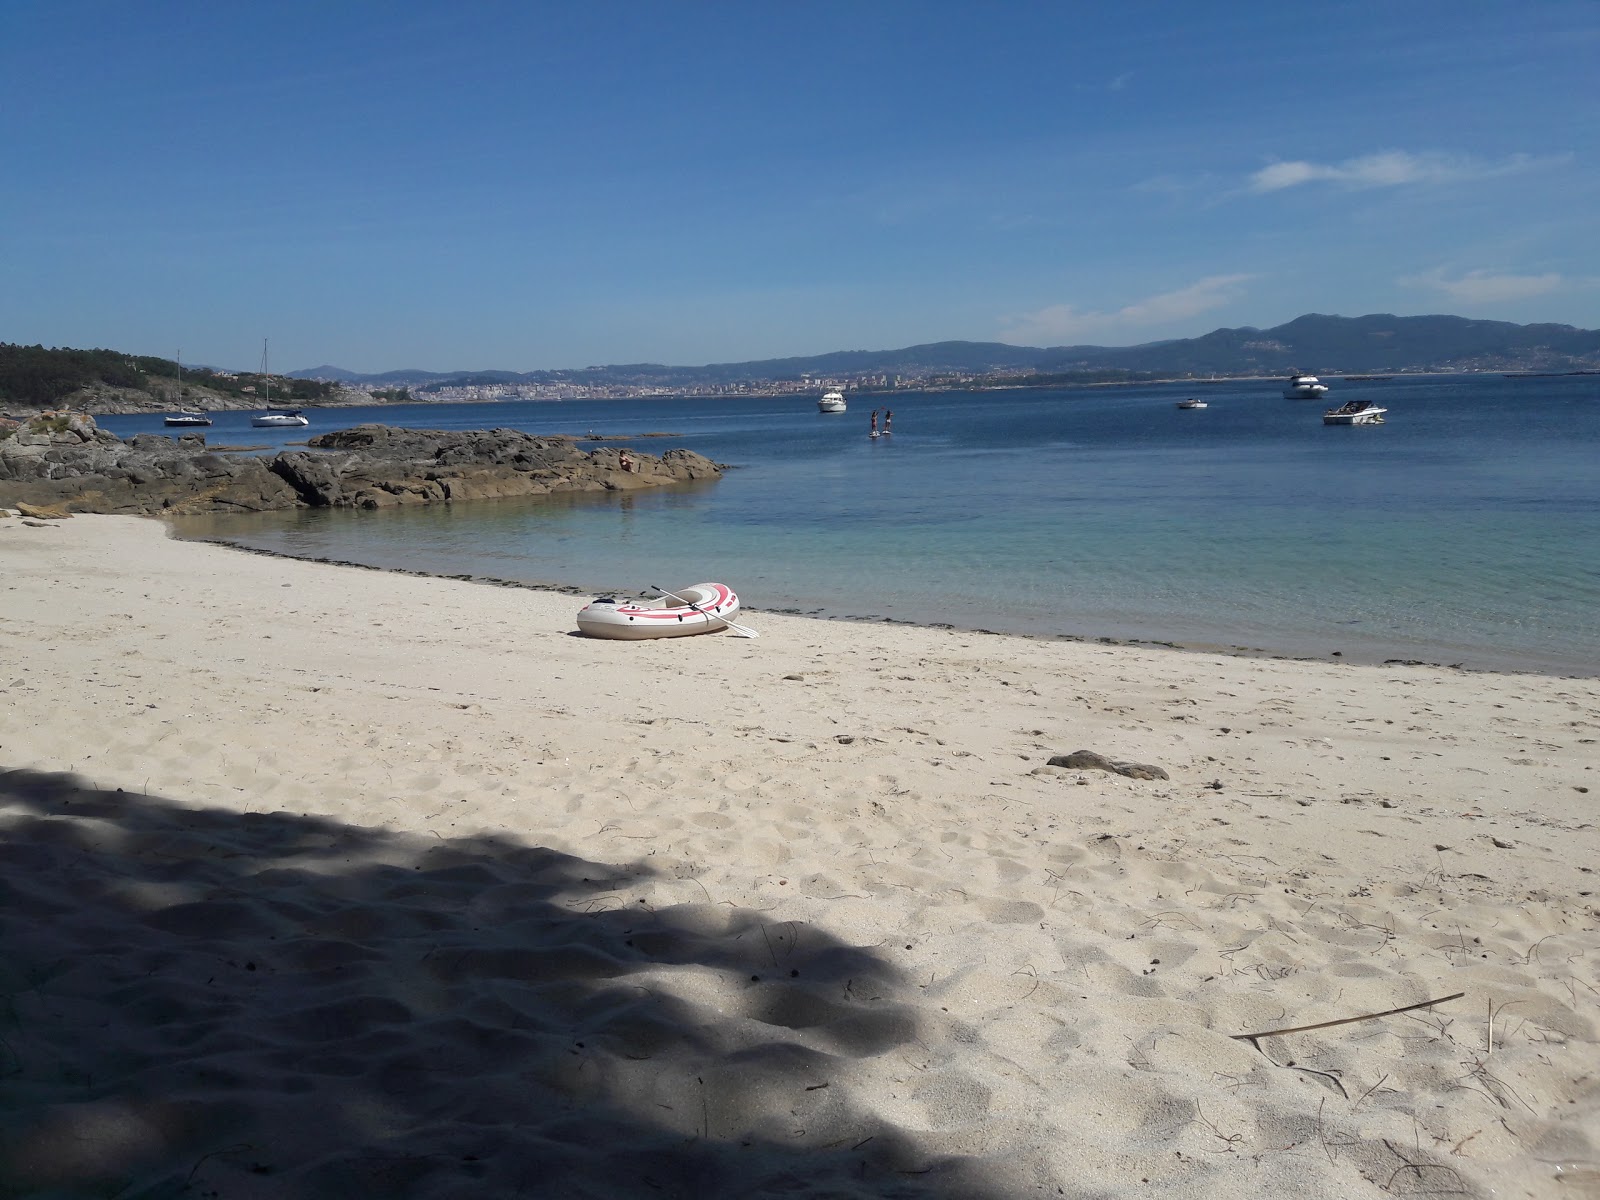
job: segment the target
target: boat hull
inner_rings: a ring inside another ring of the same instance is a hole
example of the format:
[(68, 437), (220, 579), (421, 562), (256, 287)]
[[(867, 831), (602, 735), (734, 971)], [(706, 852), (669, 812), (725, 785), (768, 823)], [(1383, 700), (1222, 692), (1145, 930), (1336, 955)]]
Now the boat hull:
[(1314, 399), (1322, 396), (1329, 390), (1328, 385), (1324, 384), (1314, 375), (1297, 371), (1290, 375), (1282, 394), (1287, 399)]
[(202, 427), (213, 425), (212, 418), (196, 415), (182, 415), (178, 416), (168, 416), (163, 420), (166, 427)]
[(292, 428), (305, 427), (309, 425), (309, 419), (300, 415), (267, 414), (253, 417), (251, 423), (253, 427), (274, 428)]
[(1324, 413), (1322, 422), (1326, 425), (1374, 425), (1383, 423), (1386, 409), (1378, 407), (1371, 407), (1359, 411), (1351, 412), (1339, 410), (1330, 410)]
[(587, 636), (616, 640), (641, 640), (720, 632), (737, 616), (741, 605), (733, 590), (719, 583), (706, 582), (675, 589), (677, 596), (692, 602), (692, 606), (666, 596), (655, 600), (619, 600), (614, 597), (601, 597), (592, 601), (577, 613), (578, 630)]

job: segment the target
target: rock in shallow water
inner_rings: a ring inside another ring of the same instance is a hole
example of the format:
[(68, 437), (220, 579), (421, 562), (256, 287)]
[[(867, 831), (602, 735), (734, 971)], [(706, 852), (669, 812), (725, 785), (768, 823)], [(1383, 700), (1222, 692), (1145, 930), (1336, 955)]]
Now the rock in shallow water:
[(0, 439), (0, 504), (25, 502), (81, 512), (149, 514), (214, 513), (312, 507), (373, 508), (543, 494), (556, 491), (636, 489), (720, 477), (722, 468), (692, 451), (677, 449), (658, 456), (604, 448), (584, 453), (567, 437), (540, 437), (509, 429), (461, 432), (413, 430), (370, 424), (313, 437), (307, 451), (284, 451), (271, 458), (208, 452), (202, 436), (187, 435), (176, 442), (165, 436), (144, 433), (125, 441), (96, 427), (91, 417), (75, 414), (68, 418), (36, 418)]

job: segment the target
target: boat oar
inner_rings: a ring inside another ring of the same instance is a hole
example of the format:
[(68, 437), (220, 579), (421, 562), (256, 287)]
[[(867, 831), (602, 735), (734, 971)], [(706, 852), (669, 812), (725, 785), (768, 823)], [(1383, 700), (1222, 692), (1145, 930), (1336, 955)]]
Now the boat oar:
[(695, 611), (721, 622), (739, 635), (750, 638), (758, 638), (761, 634), (752, 628), (731, 621), (705, 609), (701, 608), (685, 598), (656, 585), (652, 585), (652, 590), (679, 601)]

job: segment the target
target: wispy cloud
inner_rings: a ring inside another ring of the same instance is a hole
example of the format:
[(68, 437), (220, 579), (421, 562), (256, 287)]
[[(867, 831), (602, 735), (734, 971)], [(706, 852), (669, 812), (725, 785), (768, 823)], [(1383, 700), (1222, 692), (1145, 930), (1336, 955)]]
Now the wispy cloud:
[(1422, 274), (1397, 279), (1400, 285), (1430, 289), (1462, 303), (1482, 303), (1526, 299), (1556, 290), (1566, 282), (1558, 272), (1535, 275), (1497, 274), (1483, 270), (1470, 271), (1450, 279), (1442, 267)]
[(1455, 183), (1523, 173), (1568, 163), (1571, 155), (1543, 156), (1517, 154), (1498, 161), (1438, 152), (1414, 152), (1386, 151), (1325, 164), (1299, 160), (1275, 162), (1255, 172), (1250, 178), (1249, 190), (1258, 193), (1274, 192), (1310, 183), (1325, 182), (1355, 189)]
[(1134, 79), (1134, 70), (1123, 70), (1122, 74), (1107, 78), (1102, 75), (1095, 75), (1088, 72), (1077, 77), (1072, 84), (1072, 90), (1084, 93), (1099, 93), (1099, 91), (1126, 91)]
[(1200, 192), (1211, 192), (1219, 189), (1219, 180), (1211, 174), (1189, 175), (1166, 174), (1148, 178), (1135, 183), (1130, 187), (1134, 192), (1162, 196), (1184, 196)]
[(1119, 92), (1126, 89), (1135, 76), (1135, 72), (1130, 70), (1119, 73), (1107, 80), (1102, 77), (1080, 76), (1072, 85), (1075, 90), (1082, 93)]
[(1221, 307), (1238, 298), (1240, 285), (1255, 277), (1248, 274), (1213, 275), (1183, 288), (1152, 296), (1113, 311), (1084, 311), (1069, 305), (1056, 305), (1005, 319), (1000, 340), (1018, 345), (1044, 345), (1073, 343), (1111, 336), (1133, 335)]

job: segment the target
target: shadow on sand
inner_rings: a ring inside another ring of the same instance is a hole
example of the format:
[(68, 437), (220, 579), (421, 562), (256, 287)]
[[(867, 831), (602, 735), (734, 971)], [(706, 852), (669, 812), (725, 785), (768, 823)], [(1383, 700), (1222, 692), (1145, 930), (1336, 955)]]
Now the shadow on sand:
[(74, 776), (0, 772), (0, 1087), (11, 1097), (0, 1117), (0, 1194), (134, 1198), (312, 1196), (990, 1197), (1009, 1193), (991, 1162), (945, 1156), (852, 1100), (852, 1081), (886, 1055), (915, 1055), (920, 1021), (898, 972), (877, 953), (841, 944), (816, 928), (711, 903), (652, 910), (637, 895), (657, 871), (641, 864), (608, 866), (490, 836), (443, 839), (344, 825), (323, 818), (190, 807), (122, 790), (97, 790)]

